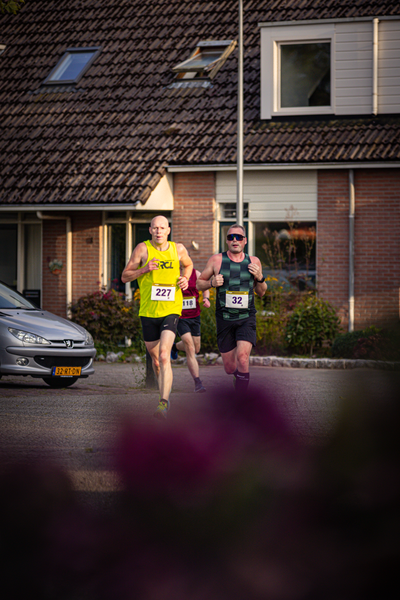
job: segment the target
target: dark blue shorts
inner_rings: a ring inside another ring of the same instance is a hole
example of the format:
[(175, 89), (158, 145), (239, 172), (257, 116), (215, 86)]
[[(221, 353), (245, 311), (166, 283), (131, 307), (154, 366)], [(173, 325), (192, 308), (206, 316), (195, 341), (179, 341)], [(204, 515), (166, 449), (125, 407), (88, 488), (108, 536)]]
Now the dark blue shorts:
[(186, 333), (190, 333), (194, 337), (201, 336), (201, 328), (200, 315), (196, 316), (198, 317), (188, 318), (184, 319), (180, 318), (178, 323), (177, 330), (180, 337)]

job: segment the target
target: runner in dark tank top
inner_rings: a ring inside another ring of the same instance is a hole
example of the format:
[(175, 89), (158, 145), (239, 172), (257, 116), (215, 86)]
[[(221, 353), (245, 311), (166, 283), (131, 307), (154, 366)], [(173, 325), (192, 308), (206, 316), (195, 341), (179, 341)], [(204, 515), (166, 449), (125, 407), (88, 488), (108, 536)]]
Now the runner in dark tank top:
[(234, 375), (234, 386), (238, 394), (246, 393), (249, 382), (249, 361), (251, 349), (256, 343), (256, 311), (254, 303), (254, 292), (261, 298), (265, 293), (267, 286), (263, 276), (261, 262), (257, 257), (245, 254), (244, 250), (247, 240), (244, 228), (237, 224), (230, 227), (227, 236), (227, 252), (214, 255), (210, 258), (204, 270), (197, 281), (197, 288), (204, 291), (213, 287), (217, 288), (216, 314), (217, 332), (217, 341), (226, 373)]

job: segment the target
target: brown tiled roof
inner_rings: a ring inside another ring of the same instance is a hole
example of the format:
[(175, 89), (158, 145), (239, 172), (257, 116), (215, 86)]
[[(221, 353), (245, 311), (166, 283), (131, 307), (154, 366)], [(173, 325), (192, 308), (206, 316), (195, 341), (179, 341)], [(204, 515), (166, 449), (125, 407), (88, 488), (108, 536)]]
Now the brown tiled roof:
[[(198, 42), (208, 39), (237, 40), (237, 0), (120, 0), (117, 4), (106, 0), (29, 0), (17, 16), (0, 17), (0, 42), (8, 47), (0, 58), (1, 89), (0, 94), (0, 204), (84, 203), (117, 203), (145, 201), (169, 165), (231, 164), (236, 161), (237, 82), (237, 50), (232, 54), (212, 81), (172, 87), (175, 81), (172, 67), (188, 57)], [(255, 164), (387, 161), (400, 159), (399, 135), (400, 119), (387, 117), (297, 121), (260, 121), (259, 22), (364, 16), (400, 15), (398, 0), (379, 0), (245, 0), (244, 5), (244, 76), (245, 162)], [(92, 66), (76, 86), (43, 86), (43, 81), (67, 47), (102, 46), (103, 50)]]

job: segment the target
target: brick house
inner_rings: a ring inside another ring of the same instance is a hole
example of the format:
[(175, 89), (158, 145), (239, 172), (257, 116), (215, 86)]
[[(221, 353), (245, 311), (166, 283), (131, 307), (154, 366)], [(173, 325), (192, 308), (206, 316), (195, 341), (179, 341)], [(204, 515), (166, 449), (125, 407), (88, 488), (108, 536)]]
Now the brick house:
[[(237, 1), (125, 0), (112, 7), (107, 0), (72, 0), (66, 4), (50, 0), (29, 0), (16, 16), (0, 16), (0, 131), (0, 279), (22, 291), (40, 290), (42, 307), (64, 316), (70, 303), (103, 285), (121, 287), (119, 276), (135, 244), (147, 237), (150, 218), (161, 213), (171, 219), (172, 239), (188, 246), (196, 267), (201, 270), (210, 254), (222, 250), (226, 228), (235, 220), (237, 123)], [(315, 1), (308, 0), (249, 0), (244, 2), (244, 214), (250, 253), (256, 253), (271, 272), (266, 249), (271, 240), (301, 238), (306, 246), (298, 254), (300, 271), (315, 280), (320, 294), (338, 307), (344, 324), (358, 329), (370, 324), (385, 324), (399, 320), (400, 255), (400, 6), (393, 0)], [(285, 260), (279, 267), (289, 277), (290, 267)]]

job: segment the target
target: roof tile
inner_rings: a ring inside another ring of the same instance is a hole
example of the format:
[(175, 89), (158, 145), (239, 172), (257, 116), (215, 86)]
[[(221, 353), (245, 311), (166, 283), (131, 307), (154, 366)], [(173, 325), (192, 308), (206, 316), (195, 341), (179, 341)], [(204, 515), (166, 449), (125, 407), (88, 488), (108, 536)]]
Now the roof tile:
[[(2, 41), (7, 47), (0, 60), (2, 87), (0, 94), (0, 152), (2, 156), (0, 171), (0, 202), (7, 204), (49, 202), (77, 203), (145, 201), (169, 164), (234, 164), (236, 160), (237, 102), (237, 51), (231, 55), (209, 86), (169, 88), (174, 81), (172, 67), (190, 54), (199, 41), (207, 39), (237, 39), (237, 0), (202, 0), (194, 2), (155, 0), (121, 0), (111, 7), (108, 0), (81, 0), (81, 11), (74, 4), (52, 0), (38, 0), (26, 4), (15, 18), (0, 17)], [(315, 0), (247, 0), (244, 7), (245, 46), (244, 161), (256, 164), (310, 162), (317, 165), (324, 162), (399, 160), (399, 118), (389, 116), (354, 118), (314, 118), (260, 122), (260, 91), (259, 22), (369, 16), (400, 15), (398, 2), (394, 0)], [(102, 46), (102, 52), (77, 86), (43, 86), (43, 81), (67, 47), (81, 46)]]

